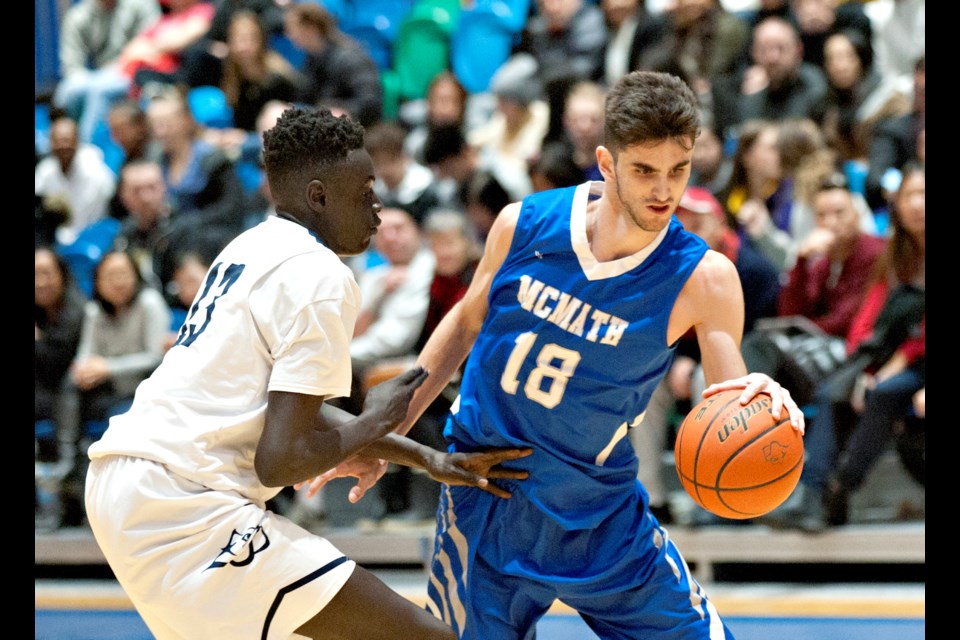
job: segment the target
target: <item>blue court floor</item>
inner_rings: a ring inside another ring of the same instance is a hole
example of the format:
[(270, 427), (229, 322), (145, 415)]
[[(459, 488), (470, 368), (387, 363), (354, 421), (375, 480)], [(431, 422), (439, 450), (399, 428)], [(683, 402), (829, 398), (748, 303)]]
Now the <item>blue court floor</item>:
[[(710, 585), (707, 591), (737, 640), (923, 640), (925, 636), (925, 585), (912, 583), (898, 584), (847, 584), (825, 585), (791, 584)], [(111, 581), (55, 581), (35, 580), (35, 640), (154, 640), (152, 636), (119, 587)], [(568, 607), (557, 604), (538, 625), (538, 640), (597, 640), (597, 636)], [(416, 570), (377, 572), (390, 586), (418, 604), (425, 599), (424, 575)]]
[[(924, 619), (852, 618), (828, 618), (728, 617), (725, 621), (737, 640), (823, 640), (827, 639), (858, 640), (922, 640), (925, 636)], [(35, 624), (35, 640), (154, 640), (152, 635), (134, 611), (96, 610), (37, 610)], [(596, 640), (597, 636), (576, 616), (565, 614), (550, 614), (538, 624), (538, 640)]]

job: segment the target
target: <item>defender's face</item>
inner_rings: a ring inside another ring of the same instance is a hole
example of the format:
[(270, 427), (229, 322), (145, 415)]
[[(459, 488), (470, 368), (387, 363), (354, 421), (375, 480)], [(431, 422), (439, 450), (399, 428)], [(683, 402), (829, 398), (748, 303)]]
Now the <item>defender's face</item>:
[(356, 255), (366, 250), (380, 223), (379, 213), (383, 204), (373, 190), (374, 174), (372, 159), (364, 149), (351, 151), (344, 163), (327, 173), (323, 181), (325, 186), (323, 228), (316, 230), (331, 250), (340, 255)]
[(613, 203), (638, 227), (646, 231), (659, 232), (669, 223), (690, 177), (694, 143), (688, 137), (683, 145), (672, 139), (632, 145), (620, 151), (616, 160), (606, 148), (601, 147), (600, 168), (605, 180), (614, 187)]

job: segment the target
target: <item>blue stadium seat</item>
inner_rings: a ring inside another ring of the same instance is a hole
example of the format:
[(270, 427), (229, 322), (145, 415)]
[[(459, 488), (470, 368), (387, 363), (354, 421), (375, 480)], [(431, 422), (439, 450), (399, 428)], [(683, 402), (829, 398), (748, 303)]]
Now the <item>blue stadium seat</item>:
[(103, 252), (96, 244), (86, 241), (78, 240), (68, 245), (57, 245), (57, 252), (64, 258), (73, 277), (87, 298), (91, 298), (93, 293), (94, 272)]
[(56, 423), (50, 419), (35, 420), (35, 438), (38, 440), (55, 440), (57, 436)]
[(297, 70), (303, 70), (306, 58), (306, 53), (302, 50), (296, 47), (291, 40), (282, 34), (273, 34), (269, 40), (269, 48), (279, 53)]
[(100, 420), (89, 420), (84, 422), (81, 426), (81, 438), (87, 440), (91, 443), (98, 441), (109, 426), (109, 419), (114, 416), (127, 412), (132, 407), (132, 399), (122, 400), (112, 405), (107, 411), (106, 419)]
[(119, 175), (120, 168), (125, 157), (125, 153), (122, 148), (113, 140), (110, 134), (109, 127), (106, 121), (101, 121), (96, 124), (91, 139), (91, 143), (100, 148), (103, 152), (105, 162), (116, 175)]
[(90, 243), (99, 248), (102, 254), (112, 247), (115, 239), (120, 229), (121, 223), (116, 218), (110, 217), (106, 217), (92, 223), (80, 231), (78, 235), (77, 240)]
[(354, 5), (358, 3), (353, 0), (299, 0), (299, 2), (313, 2), (322, 6), (332, 15), (336, 18), (339, 27), (342, 29), (351, 23), (354, 9)]
[(392, 56), (392, 44), (385, 32), (372, 25), (354, 25), (343, 32), (357, 40), (375, 63), (380, 71), (391, 68)]
[(251, 195), (259, 189), (264, 179), (265, 174), (257, 162), (249, 160), (244, 160), (240, 159), (234, 163), (235, 170), (247, 195)]
[(489, 7), (478, 6), (462, 10), (455, 30), (452, 35), (451, 48), (451, 65), (454, 73), (469, 93), (482, 93), (487, 91), (494, 74), (510, 56), (513, 45), (514, 34), (504, 26), (504, 21)]
[(218, 87), (212, 86), (201, 86), (192, 88), (188, 91), (187, 98), (192, 113), (197, 122), (204, 126), (214, 128), (233, 128), (233, 112), (223, 91)]
[(501, 23), (503, 27), (515, 35), (520, 34), (526, 24), (531, 11), (531, 0), (474, 0), (472, 10), (481, 11), (488, 11), (494, 14)]
[(92, 297), (94, 275), (96, 268), (104, 253), (111, 248), (120, 227), (120, 222), (115, 218), (107, 217), (90, 224), (81, 231), (75, 241), (69, 245), (57, 244), (55, 248), (56, 252), (64, 258), (68, 265), (70, 271), (80, 288), (88, 298)]
[(50, 149), (50, 129), (51, 125), (50, 118), (50, 108), (48, 104), (42, 103), (35, 103), (35, 150), (37, 154), (42, 155), (49, 153)]
[(358, 27), (373, 27), (383, 35), (388, 41), (393, 42), (399, 34), (400, 25), (405, 17), (410, 13), (415, 3), (411, 0), (365, 0), (361, 2), (354, 2), (352, 12), (348, 24), (341, 24), (341, 28), (349, 32)]

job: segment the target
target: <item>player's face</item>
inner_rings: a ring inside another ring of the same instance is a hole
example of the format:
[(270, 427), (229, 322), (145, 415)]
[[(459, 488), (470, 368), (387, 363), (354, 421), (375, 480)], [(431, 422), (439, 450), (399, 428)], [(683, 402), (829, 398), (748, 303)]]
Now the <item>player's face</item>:
[(383, 204), (373, 190), (374, 172), (371, 158), (365, 150), (360, 149), (351, 152), (344, 163), (329, 172), (325, 179), (323, 228), (317, 230), (330, 249), (339, 255), (356, 255), (366, 250), (381, 221), (378, 214)]
[(669, 223), (689, 179), (693, 152), (693, 140), (688, 138), (683, 145), (673, 139), (667, 139), (656, 142), (632, 145), (620, 151), (616, 159), (606, 148), (601, 147), (600, 168), (606, 181), (614, 186), (613, 204), (638, 227), (644, 231), (659, 232)]

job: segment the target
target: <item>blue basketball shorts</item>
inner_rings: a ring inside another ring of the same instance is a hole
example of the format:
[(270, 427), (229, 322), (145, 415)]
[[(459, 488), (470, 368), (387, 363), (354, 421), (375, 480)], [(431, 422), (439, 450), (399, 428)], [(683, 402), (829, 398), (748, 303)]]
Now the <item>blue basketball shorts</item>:
[(443, 485), (429, 579), (427, 608), (453, 627), (461, 640), (532, 640), (537, 622), (557, 600), (573, 608), (602, 640), (729, 640), (733, 638), (699, 583), (694, 579), (675, 545), (640, 500), (632, 513), (617, 511), (592, 530), (564, 530), (512, 486), (513, 497), (505, 500), (477, 488)]

